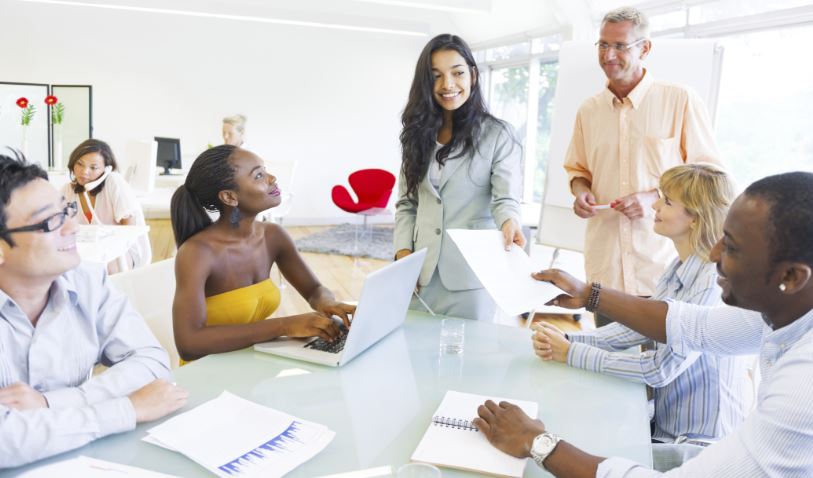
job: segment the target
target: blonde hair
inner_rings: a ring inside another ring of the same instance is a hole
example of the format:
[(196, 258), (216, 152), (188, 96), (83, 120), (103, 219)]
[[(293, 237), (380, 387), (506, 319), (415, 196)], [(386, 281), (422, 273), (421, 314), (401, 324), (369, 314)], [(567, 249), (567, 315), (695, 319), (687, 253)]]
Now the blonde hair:
[(222, 121), (225, 124), (229, 124), (233, 126), (240, 134), (244, 134), (245, 130), (245, 126), (247, 119), (247, 117), (241, 114), (236, 114), (230, 116), (224, 117)]
[(631, 6), (624, 6), (612, 10), (606, 13), (603, 18), (601, 24), (602, 28), (605, 23), (621, 23), (627, 21), (631, 22), (637, 37), (649, 39), (650, 35), (649, 21), (647, 16), (637, 9)]
[(711, 249), (723, 233), (723, 223), (729, 207), (735, 198), (735, 185), (732, 179), (725, 171), (714, 165), (702, 163), (694, 163), (674, 167), (664, 172), (660, 178), (660, 189), (665, 196), (680, 201), (688, 213), (695, 221), (690, 232), (690, 240), (696, 254), (708, 262)]

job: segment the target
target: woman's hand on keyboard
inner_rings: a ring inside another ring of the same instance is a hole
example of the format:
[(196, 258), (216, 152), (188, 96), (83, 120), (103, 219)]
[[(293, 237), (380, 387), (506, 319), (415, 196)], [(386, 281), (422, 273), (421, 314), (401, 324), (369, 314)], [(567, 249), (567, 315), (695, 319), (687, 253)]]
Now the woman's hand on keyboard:
[(327, 317), (335, 316), (340, 319), (341, 319), (345, 326), (349, 328), (351, 323), (350, 315), (351, 317), (355, 312), (356, 306), (332, 300), (325, 300), (318, 306), (317, 311)]
[(331, 318), (326, 317), (316, 312), (309, 313), (286, 317), (285, 335), (289, 337), (295, 337), (299, 338), (317, 336), (327, 341), (333, 341), (339, 336), (340, 332), (339, 323)]

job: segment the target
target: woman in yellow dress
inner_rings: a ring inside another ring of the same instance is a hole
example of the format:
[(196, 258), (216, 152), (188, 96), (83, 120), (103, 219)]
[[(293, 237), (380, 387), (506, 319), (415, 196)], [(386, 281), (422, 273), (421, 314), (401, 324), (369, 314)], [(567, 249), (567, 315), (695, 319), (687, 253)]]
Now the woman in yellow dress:
[[(280, 204), (280, 193), (275, 177), (265, 171), (263, 159), (248, 151), (229, 144), (208, 149), (195, 160), (184, 182), (172, 196), (171, 219), (178, 251), (176, 258), (176, 290), (173, 308), (173, 322), (176, 345), (181, 358), (186, 361), (197, 359), (209, 354), (237, 350), (282, 336), (297, 337), (317, 336), (330, 341), (340, 336), (340, 323), (330, 317), (338, 315), (347, 327), (355, 307), (337, 301), (329, 290), (323, 287), (299, 254), (290, 236), (279, 225), (255, 221), (256, 214)], [(270, 269), (275, 262), (288, 282), (308, 301), (315, 312), (266, 320), (280, 304), (280, 292), (270, 279)], [(219, 218), (213, 221), (207, 212), (219, 212)]]

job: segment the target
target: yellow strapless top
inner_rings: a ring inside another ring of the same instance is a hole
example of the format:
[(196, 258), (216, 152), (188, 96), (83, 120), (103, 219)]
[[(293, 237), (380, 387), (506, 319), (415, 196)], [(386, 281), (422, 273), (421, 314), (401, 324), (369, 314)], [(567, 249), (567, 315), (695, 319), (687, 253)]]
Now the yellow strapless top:
[(235, 325), (252, 323), (265, 319), (275, 311), (280, 303), (280, 292), (270, 278), (252, 285), (229, 291), (206, 298), (205, 302), (207, 317), (207, 325)]
[[(236, 325), (247, 324), (266, 319), (278, 308), (281, 298), (280, 291), (270, 278), (252, 285), (229, 291), (209, 297), (205, 301), (207, 318), (206, 325)], [(181, 360), (179, 365), (186, 365), (187, 361)]]

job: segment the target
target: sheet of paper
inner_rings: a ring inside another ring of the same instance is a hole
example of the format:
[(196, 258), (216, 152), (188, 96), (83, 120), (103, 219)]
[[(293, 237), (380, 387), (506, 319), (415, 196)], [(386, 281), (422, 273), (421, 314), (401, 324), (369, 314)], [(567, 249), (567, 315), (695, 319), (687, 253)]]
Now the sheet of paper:
[(537, 281), (530, 277), (531, 273), (540, 270), (535, 268), (527, 254), (518, 246), (512, 245), (509, 251), (505, 251), (502, 233), (497, 230), (474, 230), (452, 229), (446, 231), (456, 245), (479, 280), (500, 309), (509, 315), (517, 315), (543, 308), (545, 303), (562, 293), (559, 289), (549, 283)]
[[(413, 461), (426, 462), (448, 467), (481, 472), (499, 476), (521, 477), (527, 460), (513, 457), (493, 447), (480, 431), (430, 424), (424, 436), (412, 456)], [(478, 395), (453, 391), (448, 391), (433, 417), (471, 421), (477, 414), (477, 408), (489, 398), (496, 402), (507, 401), (515, 404), (533, 418), (537, 417), (538, 407), (536, 402)]]
[(225, 391), (219, 397), (175, 417), (149, 430), (147, 442), (180, 452), (217, 475), (223, 477), (281, 477), (311, 458), (327, 446), (336, 434), (325, 426), (307, 421), (244, 399)]
[(169, 475), (139, 468), (82, 456), (43, 466), (19, 475), (19, 478), (42, 478), (65, 477), (100, 478), (178, 478), (173, 475)]

